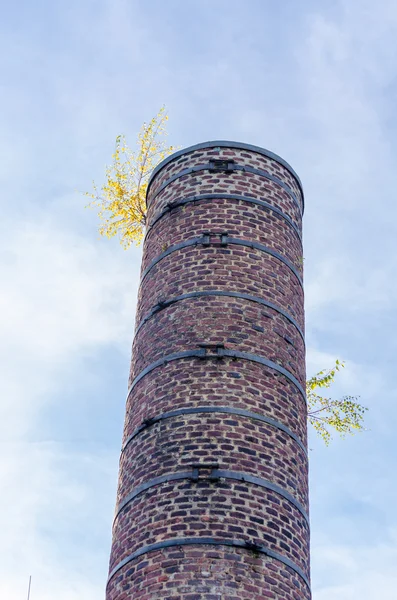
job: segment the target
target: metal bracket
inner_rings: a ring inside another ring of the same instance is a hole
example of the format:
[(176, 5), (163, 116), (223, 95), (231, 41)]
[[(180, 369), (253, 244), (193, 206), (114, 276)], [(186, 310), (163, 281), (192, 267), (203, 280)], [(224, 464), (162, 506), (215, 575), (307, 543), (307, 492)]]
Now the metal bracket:
[[(220, 242), (221, 246), (226, 246), (229, 234), (228, 232), (223, 232), (221, 233), (217, 232), (205, 231), (202, 235), (202, 239), (201, 244), (207, 246), (211, 244), (211, 242), (212, 238), (219, 238), (220, 236)], [(215, 240), (214, 240), (213, 244), (216, 240)]]
[(219, 463), (201, 463), (199, 464), (192, 464), (192, 472), (189, 478), (193, 481), (198, 481), (199, 479), (215, 481), (221, 478), (217, 472), (219, 468)]
[(167, 301), (162, 297), (159, 297), (157, 303), (154, 308), (155, 312), (156, 312), (163, 309), (167, 305)]
[(223, 358), (224, 356), (225, 347), (223, 343), (210, 344), (204, 343), (199, 343), (199, 347), (204, 350), (203, 355), (202, 353), (201, 358)]
[(259, 545), (253, 542), (248, 541), (244, 541), (244, 544), (245, 548), (257, 553), (261, 552), (262, 547)]
[(227, 246), (228, 242), (229, 235), (228, 232), (225, 232), (221, 234), (221, 246)]
[(203, 245), (204, 246), (210, 246), (211, 242), (211, 233), (206, 231), (207, 232), (203, 232), (202, 237), (199, 243)]
[(219, 172), (224, 172), (233, 171), (234, 169), (234, 160), (211, 159), (209, 163), (209, 170)]

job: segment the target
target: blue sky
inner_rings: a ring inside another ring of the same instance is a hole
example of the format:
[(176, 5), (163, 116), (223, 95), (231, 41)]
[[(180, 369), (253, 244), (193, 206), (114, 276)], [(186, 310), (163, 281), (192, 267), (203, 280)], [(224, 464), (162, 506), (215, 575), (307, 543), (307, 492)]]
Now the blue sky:
[(0, 100), (1, 144), (0, 181), (2, 190), (0, 332), (1, 341), (0, 498), (0, 597), (15, 600), (26, 598), (29, 574), (33, 576), (31, 600), (95, 600), (104, 596), (141, 250), (123, 251), (116, 242), (98, 239), (95, 214), (84, 209), (85, 200), (75, 190), (89, 190), (92, 179), (100, 182), (117, 134), (124, 132), (132, 144), (143, 121), (151, 118), (163, 103), (169, 110), (169, 142), (183, 147), (210, 139), (230, 139), (260, 145), (282, 155), (299, 173), (307, 195), (304, 228), (308, 374), (332, 364), (337, 357), (347, 362), (333, 395), (356, 394), (369, 409), (366, 433), (341, 441), (336, 439), (328, 450), (313, 435), (310, 444), (313, 600), (393, 600), (397, 586), (397, 533), (395, 468), (397, 311), (396, 201), (397, 177), (397, 5), (394, 0), (312, 0), (184, 1), (85, 0), (21, 2), (3, 6), (0, 28)]

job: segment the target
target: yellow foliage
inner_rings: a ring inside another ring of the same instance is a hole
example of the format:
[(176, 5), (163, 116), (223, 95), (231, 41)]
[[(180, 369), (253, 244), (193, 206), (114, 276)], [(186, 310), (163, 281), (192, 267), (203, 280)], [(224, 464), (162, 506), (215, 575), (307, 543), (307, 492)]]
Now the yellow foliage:
[(167, 115), (163, 106), (159, 112), (148, 124), (144, 123), (138, 136), (137, 142), (138, 150), (134, 153), (127, 144), (125, 137), (121, 135), (117, 136), (113, 157), (113, 162), (105, 171), (105, 182), (99, 191), (94, 181), (93, 186), (94, 192), (86, 192), (85, 195), (93, 199), (88, 206), (97, 208), (101, 224), (99, 228), (100, 234), (109, 237), (119, 236), (121, 245), (126, 249), (133, 243), (139, 245), (144, 237), (146, 217), (146, 196), (148, 181), (153, 170), (164, 158), (175, 151), (174, 146), (167, 146), (165, 142)]
[(365, 412), (368, 410), (358, 403), (356, 397), (348, 396), (335, 400), (321, 396), (314, 391), (318, 388), (329, 388), (333, 382), (337, 372), (344, 367), (344, 363), (336, 360), (335, 368), (325, 371), (321, 371), (311, 378), (306, 383), (306, 391), (308, 406), (308, 420), (315, 430), (322, 438), (327, 446), (330, 442), (332, 438), (330, 429), (335, 431), (343, 437), (348, 433), (352, 434), (358, 431), (364, 430), (363, 421)]

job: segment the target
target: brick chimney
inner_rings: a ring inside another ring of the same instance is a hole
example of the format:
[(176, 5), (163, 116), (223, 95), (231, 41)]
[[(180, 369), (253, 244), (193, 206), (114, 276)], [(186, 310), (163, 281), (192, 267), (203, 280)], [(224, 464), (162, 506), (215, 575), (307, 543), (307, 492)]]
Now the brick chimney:
[(301, 222), (303, 210), (303, 193), (299, 178), (285, 160), (262, 148), (235, 142), (216, 141), (203, 143), (178, 151), (158, 165), (151, 178), (147, 195), (148, 211), (125, 422), (106, 600), (257, 600), (261, 599), (310, 600), (307, 431)]

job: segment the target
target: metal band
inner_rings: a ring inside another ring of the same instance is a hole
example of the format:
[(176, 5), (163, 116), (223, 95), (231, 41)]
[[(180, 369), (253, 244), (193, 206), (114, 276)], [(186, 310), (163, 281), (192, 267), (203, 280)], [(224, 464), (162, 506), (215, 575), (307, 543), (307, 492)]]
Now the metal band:
[(302, 242), (302, 236), (298, 227), (290, 217), (280, 209), (264, 201), (252, 197), (233, 194), (220, 193), (218, 194), (203, 194), (189, 197), (167, 204), (163, 210), (156, 218), (146, 230), (145, 239), (147, 238), (148, 234), (159, 220), (161, 220), (164, 216), (172, 211), (172, 210), (190, 203), (198, 202), (204, 200), (216, 200), (221, 199), (232, 200), (236, 200), (257, 205), (269, 210), (270, 210), (278, 215), (282, 218), (291, 226), (301, 242)]
[(267, 367), (275, 370), (282, 374), (294, 384), (300, 392), (306, 402), (306, 395), (305, 391), (295, 376), (283, 367), (274, 362), (255, 354), (245, 352), (233, 351), (226, 349), (220, 349), (221, 356), (233, 358), (238, 358), (251, 361), (257, 363), (261, 364)]
[[(303, 281), (298, 271), (290, 261), (277, 252), (257, 242), (241, 239), (229, 237), (225, 235), (222, 235), (221, 245), (232, 244), (259, 250), (270, 255), (284, 263), (292, 272), (297, 279), (301, 287), (303, 288)], [(209, 246), (211, 243), (208, 235), (203, 235), (203, 236), (191, 239), (184, 242), (171, 246), (153, 260), (150, 264), (143, 272), (141, 276), (141, 284), (152, 268), (155, 266), (162, 260), (174, 252), (188, 247), (200, 245)]]
[[(278, 185), (290, 196), (297, 208), (301, 217), (303, 216), (303, 210), (295, 194), (282, 180), (277, 177), (272, 175), (266, 171), (245, 165), (234, 164), (232, 169), (230, 168), (229, 172), (238, 171), (258, 175)], [(155, 199), (168, 185), (184, 176), (202, 171), (212, 171), (214, 166), (210, 163), (199, 165), (185, 169), (172, 176), (164, 182), (150, 199), (152, 203)], [(147, 206), (149, 206), (149, 196), (147, 191)]]
[(135, 386), (143, 377), (158, 367), (172, 361), (187, 358), (196, 357), (201, 359), (214, 358), (218, 359), (223, 357), (238, 358), (258, 363), (276, 371), (284, 376), (291, 382), (292, 382), (299, 391), (306, 403), (306, 395), (304, 389), (294, 375), (276, 363), (260, 356), (249, 353), (229, 350), (219, 347), (216, 354), (207, 354), (205, 346), (197, 350), (191, 350), (174, 353), (165, 356), (149, 365), (136, 376), (132, 382), (127, 394), (127, 400)]
[(243, 409), (234, 408), (226, 406), (204, 406), (200, 407), (183, 408), (172, 411), (166, 412), (146, 420), (139, 426), (135, 430), (126, 440), (121, 451), (122, 454), (133, 439), (146, 429), (156, 423), (166, 419), (184, 415), (205, 413), (206, 414), (218, 413), (242, 416), (268, 424), (282, 431), (292, 438), (299, 446), (307, 457), (307, 449), (297, 435), (286, 426), (275, 420), (265, 416)]
[(254, 241), (249, 241), (237, 238), (226, 236), (222, 236), (222, 244), (229, 244), (238, 245), (251, 248), (256, 249), (271, 255), (279, 260), (285, 264), (292, 271), (302, 287), (303, 287), (303, 282), (302, 278), (300, 274), (293, 264), (279, 253), (269, 248), (264, 245)]
[(126, 565), (144, 554), (154, 551), (176, 546), (199, 545), (204, 545), (225, 546), (246, 549), (256, 553), (262, 554), (280, 562), (291, 569), (303, 580), (310, 590), (310, 583), (307, 577), (301, 568), (289, 559), (278, 553), (273, 551), (265, 546), (251, 543), (247, 541), (226, 539), (222, 540), (211, 538), (200, 537), (194, 538), (175, 538), (156, 543), (151, 544), (142, 547), (118, 563), (109, 574), (107, 586), (118, 571)]
[(304, 195), (301, 181), (294, 169), (290, 166), (288, 162), (278, 155), (264, 148), (257, 146), (240, 142), (220, 140), (204, 142), (179, 150), (161, 161), (153, 171), (149, 180), (148, 191), (152, 182), (160, 170), (162, 170), (166, 165), (180, 157), (198, 150), (209, 148), (214, 148), (239, 149), (254, 152), (274, 161), (286, 168), (295, 179), (297, 182), (302, 195), (302, 201), (304, 205)]
[(215, 468), (212, 468), (210, 477), (195, 477), (193, 471), (187, 472), (174, 473), (157, 477), (136, 487), (121, 501), (117, 507), (114, 522), (122, 510), (132, 501), (138, 496), (145, 491), (163, 483), (187, 479), (191, 479), (195, 481), (204, 481), (209, 479), (213, 481), (221, 479), (226, 479), (254, 484), (264, 489), (272, 491), (278, 494), (295, 506), (304, 518), (307, 524), (310, 526), (309, 517), (302, 504), (297, 500), (287, 491), (281, 487), (269, 481), (262, 478), (253, 476), (249, 474), (236, 471), (232, 471)]
[(284, 316), (297, 330), (305, 345), (305, 341), (303, 332), (296, 320), (288, 313), (281, 308), (268, 301), (252, 295), (226, 291), (216, 290), (214, 291), (210, 290), (208, 291), (192, 292), (170, 298), (171, 299), (162, 301), (155, 305), (148, 314), (144, 317), (136, 328), (135, 336), (145, 324), (148, 321), (158, 312), (178, 302), (186, 299), (210, 296), (217, 297), (229, 297), (248, 300), (254, 302), (271, 309)]

